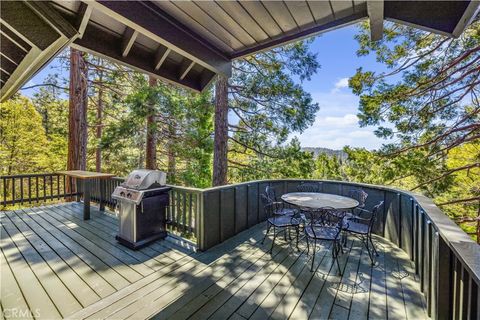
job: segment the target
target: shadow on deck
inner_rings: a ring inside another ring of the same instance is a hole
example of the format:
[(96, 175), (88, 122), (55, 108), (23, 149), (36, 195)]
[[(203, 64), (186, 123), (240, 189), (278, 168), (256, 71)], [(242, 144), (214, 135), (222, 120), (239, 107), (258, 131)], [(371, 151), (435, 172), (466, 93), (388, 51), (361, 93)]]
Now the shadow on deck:
[(103, 214), (92, 208), (92, 220), (82, 221), (82, 205), (75, 203), (63, 204), (1, 213), (1, 277), (1, 307), (5, 318), (32, 316), (36, 318), (110, 318), (207, 319), (264, 319), (269, 318), (313, 319), (336, 318), (340, 319), (385, 318), (426, 318), (424, 302), (412, 263), (401, 249), (382, 238), (375, 238), (380, 254), (377, 264), (372, 267), (367, 253), (358, 241), (350, 238), (345, 253), (340, 259), (343, 276), (339, 277), (327, 247), (317, 252), (315, 273), (309, 271), (310, 261), (302, 244), (300, 252), (280, 240), (271, 254), (267, 252), (271, 243), (267, 240), (263, 246), (260, 242), (265, 228), (262, 223), (205, 252), (193, 252), (171, 241), (158, 241), (143, 249), (134, 252), (114, 241), (117, 230), (116, 217)]

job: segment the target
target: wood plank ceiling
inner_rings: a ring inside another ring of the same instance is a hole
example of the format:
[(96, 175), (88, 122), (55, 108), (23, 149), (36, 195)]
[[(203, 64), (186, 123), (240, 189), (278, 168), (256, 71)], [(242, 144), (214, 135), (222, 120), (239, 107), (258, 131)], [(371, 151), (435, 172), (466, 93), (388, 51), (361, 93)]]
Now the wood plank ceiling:
[[(1, 70), (2, 102), (13, 93), (58, 52), (67, 45), (116, 61), (135, 69), (193, 90), (201, 91), (211, 82), (216, 74), (230, 75), (232, 60), (283, 44), (370, 18), (373, 40), (381, 39), (384, 20), (391, 20), (449, 36), (459, 36), (477, 12), (480, 1), (380, 1), (376, 0), (286, 1), (164, 1), (160, 0), (144, 1), (70, 1), (56, 0), (52, 2), (34, 1), (1, 1)], [(25, 59), (30, 55), (36, 59)]]

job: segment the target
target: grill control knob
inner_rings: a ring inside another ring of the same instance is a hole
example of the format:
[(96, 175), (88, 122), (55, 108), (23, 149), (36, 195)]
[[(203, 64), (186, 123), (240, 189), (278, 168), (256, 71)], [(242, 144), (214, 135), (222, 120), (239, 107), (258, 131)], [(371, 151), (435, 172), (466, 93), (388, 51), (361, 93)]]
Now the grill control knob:
[(123, 196), (121, 197), (125, 196), (125, 192), (121, 191), (123, 192), (120, 192), (120, 196)]
[(131, 193), (127, 193), (126, 197), (127, 195), (127, 198), (131, 198), (132, 196), (132, 194)]

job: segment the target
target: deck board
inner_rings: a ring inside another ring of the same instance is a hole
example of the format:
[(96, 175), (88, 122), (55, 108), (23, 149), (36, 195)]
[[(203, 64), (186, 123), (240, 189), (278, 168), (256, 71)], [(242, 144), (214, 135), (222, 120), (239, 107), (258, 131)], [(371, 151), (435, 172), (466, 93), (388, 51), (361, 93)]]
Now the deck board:
[(12, 317), (12, 310), (27, 312), (24, 317), (52, 319), (65, 317), (75, 319), (117, 318), (155, 319), (308, 319), (427, 318), (425, 304), (412, 263), (404, 252), (393, 244), (379, 237), (374, 238), (380, 254), (375, 265), (371, 266), (368, 254), (359, 241), (352, 237), (339, 261), (344, 276), (339, 276), (337, 266), (332, 264), (330, 249), (327, 244), (318, 248), (315, 260), (315, 272), (310, 272), (311, 260), (302, 241), (298, 250), (279, 237), (272, 253), (268, 253), (271, 243), (269, 238), (262, 244), (264, 225), (257, 225), (205, 252), (196, 252), (171, 241), (159, 241), (141, 250), (133, 251), (115, 242), (117, 221), (115, 216), (102, 213), (92, 206), (91, 220), (82, 220), (82, 206), (77, 202), (0, 213), (1, 225), (1, 319)]

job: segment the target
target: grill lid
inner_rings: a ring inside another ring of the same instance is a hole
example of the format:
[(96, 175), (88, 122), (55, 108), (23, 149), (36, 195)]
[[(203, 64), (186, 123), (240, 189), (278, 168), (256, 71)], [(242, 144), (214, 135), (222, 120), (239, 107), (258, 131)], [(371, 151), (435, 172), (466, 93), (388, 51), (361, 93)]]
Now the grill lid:
[(166, 173), (161, 171), (155, 170), (139, 169), (131, 172), (125, 181), (121, 186), (132, 189), (141, 190), (145, 190), (151, 188), (162, 186), (166, 185)]

